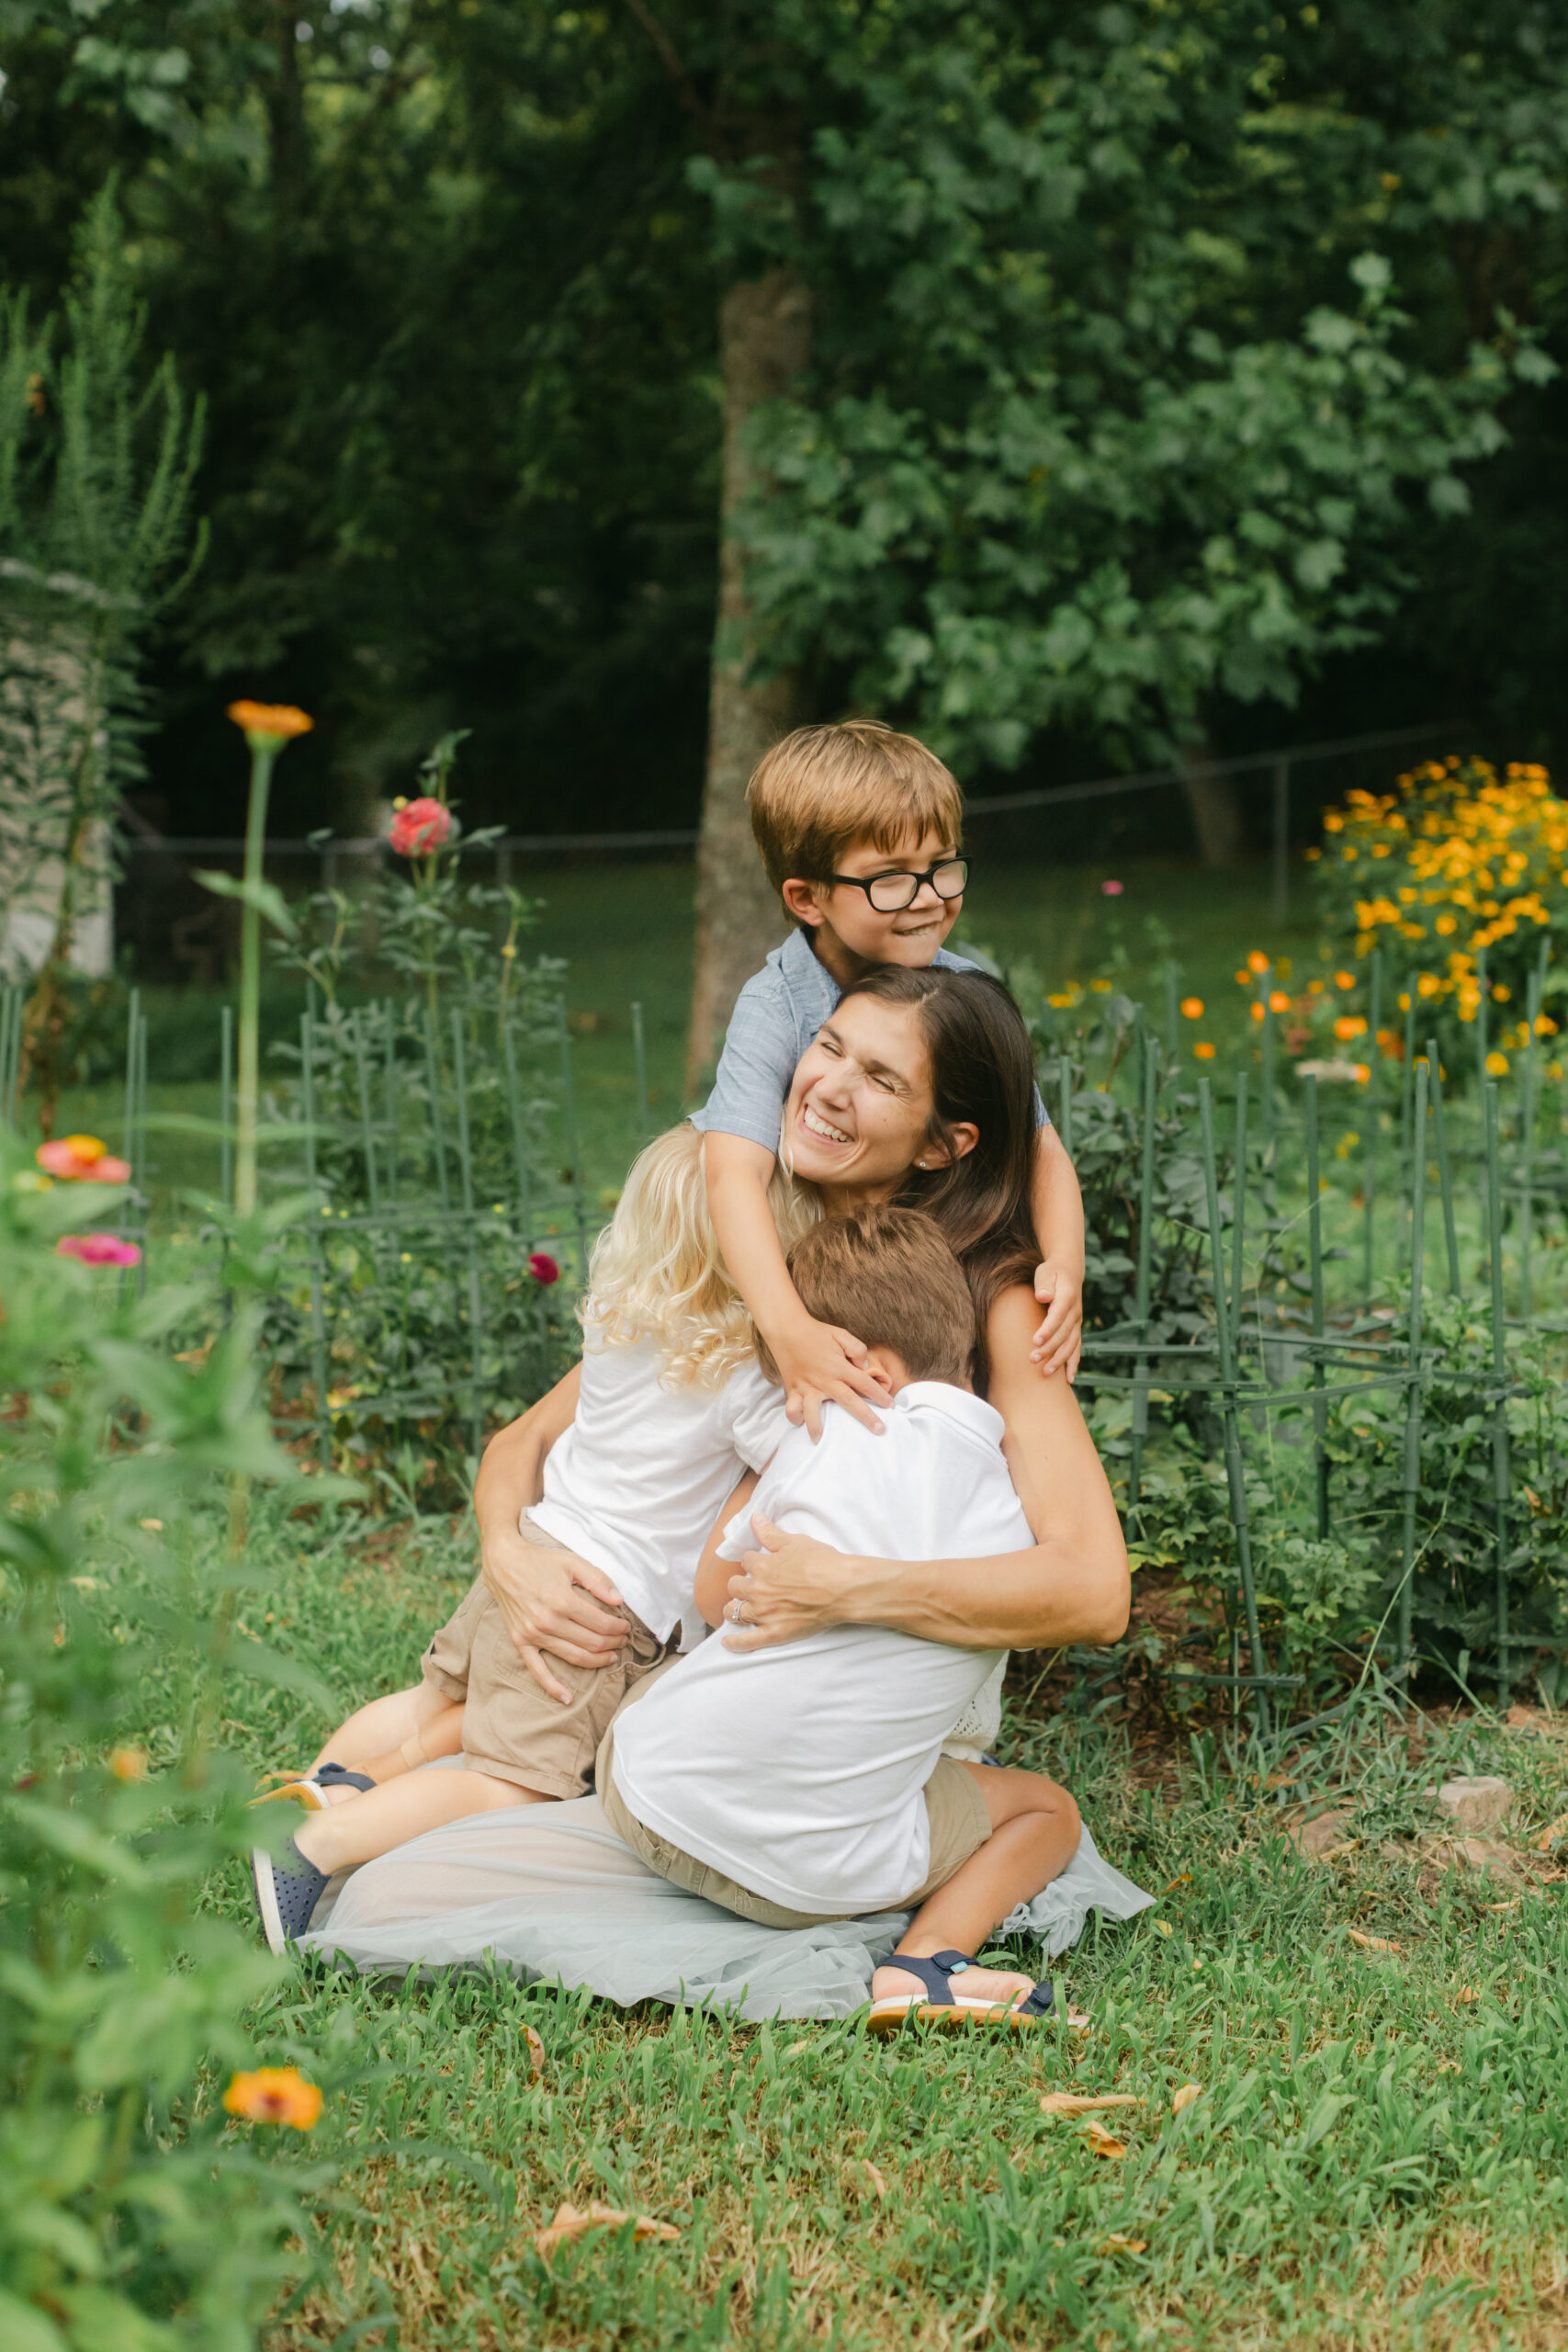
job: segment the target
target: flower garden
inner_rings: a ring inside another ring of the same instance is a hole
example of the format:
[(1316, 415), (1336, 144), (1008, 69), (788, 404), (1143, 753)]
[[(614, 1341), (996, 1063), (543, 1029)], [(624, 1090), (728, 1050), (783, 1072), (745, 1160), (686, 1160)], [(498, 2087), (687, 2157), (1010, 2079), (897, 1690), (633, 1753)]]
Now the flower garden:
[[(1239, 956), (1229, 1003), (1193, 992), (1171, 947), (1137, 1002), (1121, 938), (1078, 983), (1009, 965), (1087, 1201), (1089, 1332), (1080, 1391), (1118, 1489), (1137, 1568), (1134, 1623), (1115, 1649), (1014, 1659), (1006, 1742), (1082, 1791), (1101, 1841), (1162, 1896), (1136, 1930), (1089, 1939), (1068, 1965), (1095, 2026), (1085, 2042), (883, 2055), (852, 2029), (609, 2014), (568, 1989), (480, 1981), (397, 1986), (281, 1970), (255, 1944), (240, 1867), (254, 1786), (400, 1671), (471, 1572), (462, 1499), (479, 1444), (570, 1361), (573, 1295), (595, 1222), (576, 1136), (564, 970), (526, 949), (534, 909), (518, 890), (467, 879), (449, 738), (391, 819), (389, 865), (366, 890), (285, 901), (254, 859), (237, 882), (243, 928), (238, 1015), (223, 1010), (217, 1188), (171, 1213), (152, 1193), (143, 1016), (130, 1005), (122, 1150), (90, 1134), (6, 1138), (0, 1180), (6, 1661), (0, 1984), (10, 2196), (0, 2209), (0, 2324), (23, 2352), (251, 2344), (887, 2346), (908, 2340), (1145, 2343), (1185, 2312), (1179, 2342), (1318, 2342), (1375, 2309), (1377, 2342), (1550, 2344), (1561, 2297), (1563, 2092), (1557, 1845), (1568, 1833), (1568, 1593), (1563, 979), (1568, 815), (1541, 770), (1437, 763), (1329, 812), (1318, 868), (1320, 952)], [(1430, 1789), (1495, 1772), (1512, 1809), (1478, 1860), (1435, 1835)], [(266, 781), (303, 715), (241, 705), (264, 833)], [(263, 1056), (256, 1012), (266, 959), (301, 986), (298, 1031)], [(6, 1009), (0, 1090), (11, 1100), (24, 1026)]]

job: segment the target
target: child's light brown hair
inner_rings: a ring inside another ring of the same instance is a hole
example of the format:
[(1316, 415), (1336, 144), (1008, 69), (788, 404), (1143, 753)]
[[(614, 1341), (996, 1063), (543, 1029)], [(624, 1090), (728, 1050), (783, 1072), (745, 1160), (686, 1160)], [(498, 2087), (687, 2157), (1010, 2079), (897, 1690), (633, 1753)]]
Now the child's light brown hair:
[(824, 883), (836, 871), (846, 851), (862, 842), (892, 855), (907, 842), (935, 831), (955, 851), (962, 842), (961, 790), (948, 768), (918, 740), (866, 719), (796, 729), (767, 752), (751, 777), (748, 794), (753, 833), (774, 889), (791, 878)]
[[(801, 1302), (817, 1320), (853, 1330), (868, 1347), (886, 1347), (899, 1357), (911, 1379), (965, 1384), (970, 1380), (977, 1328), (970, 1287), (954, 1254), (934, 1222), (918, 1210), (882, 1205), (824, 1220), (796, 1240), (788, 1251), (787, 1265)], [(756, 1354), (766, 1376), (777, 1382), (780, 1374), (764, 1340), (759, 1333)]]

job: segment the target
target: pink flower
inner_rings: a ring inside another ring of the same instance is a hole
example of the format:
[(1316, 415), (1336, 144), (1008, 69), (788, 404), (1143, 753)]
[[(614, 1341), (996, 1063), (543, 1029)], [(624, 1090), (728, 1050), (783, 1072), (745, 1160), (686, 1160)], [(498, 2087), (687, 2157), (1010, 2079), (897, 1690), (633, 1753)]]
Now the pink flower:
[(451, 829), (451, 811), (440, 802), (427, 796), (398, 804), (389, 836), (389, 846), (399, 854), (410, 857), (427, 854), (448, 841)]
[(1123, 895), (1125, 885), (1119, 879), (1106, 879), (1100, 886), (1102, 895), (1112, 898)]
[(38, 1164), (51, 1175), (69, 1180), (81, 1180), (122, 1184), (130, 1180), (130, 1170), (127, 1162), (109, 1154), (99, 1138), (84, 1135), (73, 1135), (39, 1145), (35, 1155)]
[(94, 1231), (62, 1236), (57, 1244), (57, 1254), (75, 1259), (87, 1265), (133, 1266), (141, 1262), (141, 1251), (138, 1245), (107, 1233)]
[(529, 1255), (528, 1262), (529, 1271), (537, 1283), (546, 1287), (552, 1285), (559, 1280), (560, 1271), (558, 1261), (547, 1252), (536, 1251)]

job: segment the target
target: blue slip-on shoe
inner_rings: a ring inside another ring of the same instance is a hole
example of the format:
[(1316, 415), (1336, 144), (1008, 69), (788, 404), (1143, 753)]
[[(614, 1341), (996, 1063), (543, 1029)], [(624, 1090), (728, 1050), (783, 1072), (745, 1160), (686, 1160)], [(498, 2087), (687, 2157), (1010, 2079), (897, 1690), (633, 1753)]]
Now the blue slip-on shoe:
[(278, 1956), (307, 1929), (330, 1874), (319, 1869), (300, 1852), (293, 1838), (288, 1839), (281, 1860), (259, 1846), (252, 1851), (253, 1880), (259, 1916), (270, 1950)]

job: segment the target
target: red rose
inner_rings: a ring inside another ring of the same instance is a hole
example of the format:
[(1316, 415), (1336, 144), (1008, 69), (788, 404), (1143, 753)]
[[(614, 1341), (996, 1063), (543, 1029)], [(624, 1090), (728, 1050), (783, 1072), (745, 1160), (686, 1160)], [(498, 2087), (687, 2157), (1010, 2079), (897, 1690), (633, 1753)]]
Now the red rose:
[(431, 797), (422, 797), (403, 803), (396, 811), (389, 834), (389, 846), (399, 854), (410, 857), (427, 854), (448, 841), (451, 829), (451, 813), (446, 806)]
[(530, 1254), (528, 1261), (529, 1270), (535, 1280), (542, 1286), (547, 1287), (558, 1282), (560, 1274), (560, 1269), (557, 1261), (547, 1252), (536, 1251)]

